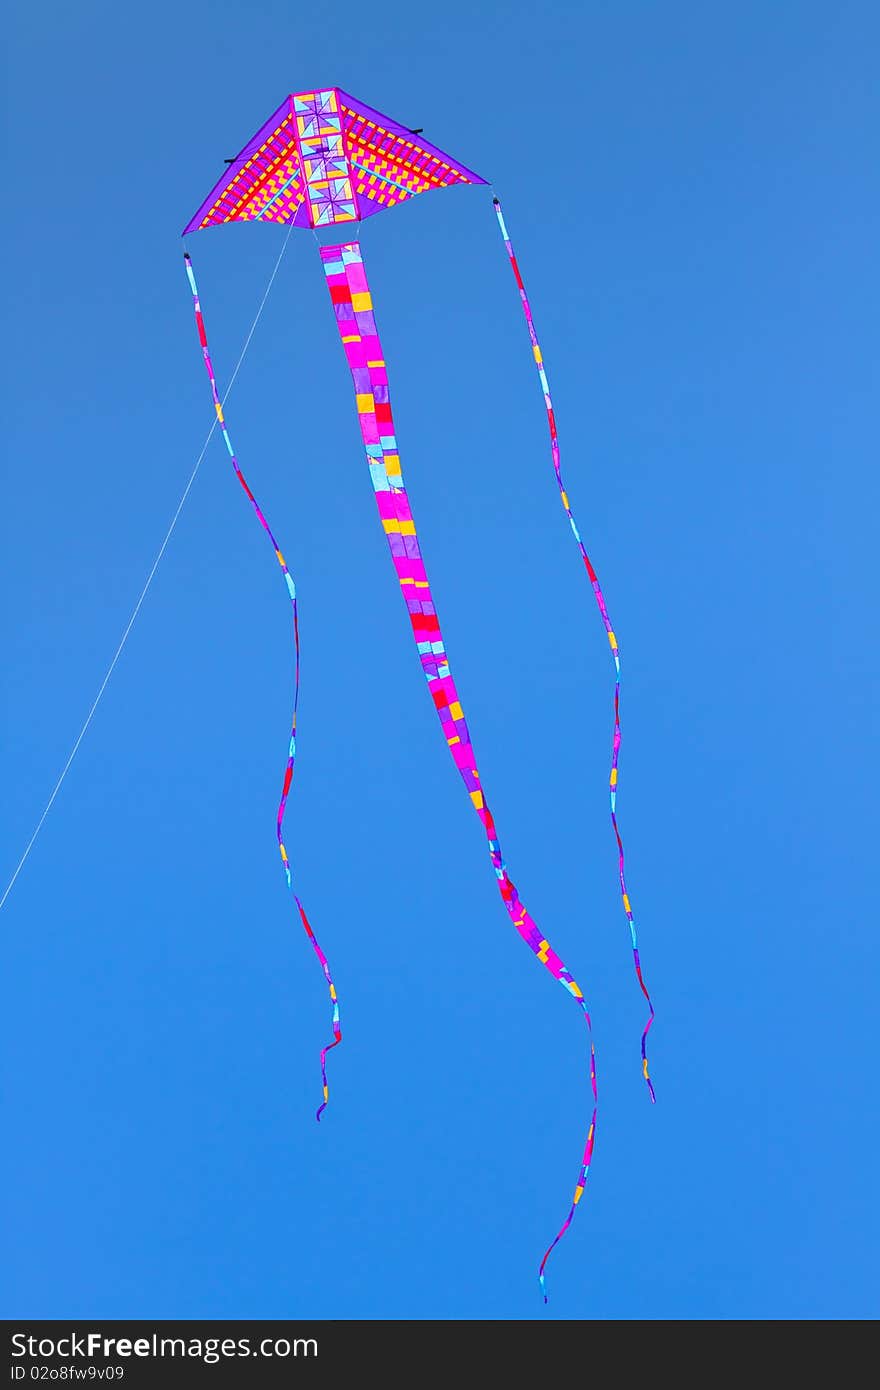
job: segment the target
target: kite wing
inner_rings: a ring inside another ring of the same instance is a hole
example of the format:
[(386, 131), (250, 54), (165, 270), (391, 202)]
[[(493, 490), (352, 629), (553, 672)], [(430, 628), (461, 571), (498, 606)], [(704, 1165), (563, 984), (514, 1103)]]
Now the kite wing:
[(426, 191), (462, 184), (486, 184), (486, 180), (407, 128), (337, 88), (289, 95), (243, 148), (184, 229), (184, 234), (232, 221), (262, 221), (311, 228), (360, 221)]

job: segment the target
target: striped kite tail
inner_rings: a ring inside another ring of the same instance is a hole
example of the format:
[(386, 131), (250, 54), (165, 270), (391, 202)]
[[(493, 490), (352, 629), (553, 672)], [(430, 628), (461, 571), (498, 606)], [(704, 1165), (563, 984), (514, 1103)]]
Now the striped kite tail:
[[(598, 1106), (595, 1055), (595, 1051), (591, 1036), (590, 1047), (590, 1076), (594, 1105), (581, 1166), (570, 1209), (562, 1226), (543, 1256), (539, 1270), (539, 1280), (545, 1304), (548, 1302), (545, 1277), (545, 1270), (551, 1253), (567, 1231), (574, 1217), (577, 1206), (584, 1192), (591, 1163), (595, 1139), (595, 1132)], [(589, 1012), (584, 1008), (588, 1028), (592, 1034)]]
[(283, 837), (283, 824), (287, 801), (294, 773), (296, 753), (296, 733), (300, 683), (300, 644), (296, 587), (283, 555), (264, 515), (239, 466), (227, 427), (210, 355), (196, 281), (189, 252), (184, 252), (185, 266), (192, 293), (196, 323), (218, 423), (236, 476), (253, 507), (258, 520), (270, 541), (283, 574), (291, 603), (295, 653), (295, 687), (291, 734), (282, 791), (276, 819), (276, 831), (280, 854), (288, 886), (291, 890), (305, 930), (321, 965), (330, 993), (334, 1041), (323, 1048), (320, 1055), (323, 1098), (315, 1118), (319, 1119), (328, 1102), (328, 1089), (325, 1061), (327, 1052), (341, 1041), (339, 1002), (326, 957), (313, 931), (301, 902), (294, 891), (289, 857)]
[[(482, 827), (499, 891), (513, 927), (545, 970), (565, 988), (583, 1010), (590, 1033), (590, 1073), (594, 1107), (580, 1174), (569, 1216), (550, 1249), (561, 1239), (571, 1222), (585, 1185), (593, 1147), (596, 1112), (596, 1071), (590, 1018), (582, 990), (525, 907), (508, 872), (500, 840), (478, 768), (470, 731), (452, 670), (408, 494), (403, 477), (390, 398), (386, 362), (373, 311), (372, 300), (359, 242), (320, 247), (320, 253), (341, 339), (352, 376), (360, 428), (379, 513), (422, 669), (447, 746)], [(544, 1291), (544, 1271), (550, 1250), (541, 1263), (541, 1284)]]
[(625, 878), (623, 845), (617, 815), (618, 762), (622, 734), (619, 714), (620, 694), (620, 657), (618, 644), (600, 584), (578, 529), (561, 473), (560, 453), (555, 417), (541, 348), (537, 336), (530, 305), (516, 257), (505, 223), (499, 199), (493, 196), (494, 208), (518, 289), (541, 385), (549, 428), (553, 466), (562, 503), (589, 578), (610, 646), (615, 668), (613, 748), (609, 785), (612, 826), (618, 849), (619, 882), (623, 905), (630, 929), (635, 972), (641, 990), (648, 1004), (650, 1014), (641, 1036), (642, 1070), (652, 1102), (656, 1099), (650, 1075), (647, 1054), (647, 1036), (655, 1017), (654, 1007), (642, 973), (635, 923)]

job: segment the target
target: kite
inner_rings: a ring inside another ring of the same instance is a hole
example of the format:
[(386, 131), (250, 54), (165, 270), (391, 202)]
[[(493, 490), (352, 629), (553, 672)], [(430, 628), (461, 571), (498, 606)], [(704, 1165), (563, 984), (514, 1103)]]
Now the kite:
[[(516, 931), (546, 969), (576, 1001), (587, 1024), (592, 1112), (570, 1210), (540, 1263), (539, 1280), (546, 1303), (545, 1270), (549, 1256), (570, 1225), (584, 1191), (593, 1154), (597, 1109), (596, 1063), (590, 1014), (581, 988), (527, 910), (509, 874), (478, 769), (473, 742), (452, 671), (403, 476), (389, 393), (389, 376), (357, 230), (359, 222), (427, 191), (462, 186), (488, 186), (486, 180), (423, 138), (336, 87), (289, 95), (235, 158), (184, 229), (184, 236), (229, 222), (252, 221), (314, 231), (339, 336), (352, 379), (359, 425), (376, 502), (427, 685), (448, 747), (482, 827), (503, 903)], [(493, 194), (493, 206), (521, 301), (546, 410), (556, 484), (606, 631), (614, 666), (613, 737), (609, 791), (623, 908), (629, 924), (636, 976), (650, 1013), (641, 1037), (642, 1073), (654, 1101), (645, 1047), (655, 1011), (642, 973), (635, 923), (626, 884), (623, 846), (617, 816), (618, 765), (620, 744), (620, 652), (603, 593), (578, 529), (562, 477), (556, 422), (544, 363), (529, 302), (498, 198)], [(333, 1039), (321, 1051), (322, 1100), (317, 1112), (318, 1120), (328, 1103), (327, 1053), (342, 1041), (339, 1000), (329, 964), (295, 888), (282, 824), (295, 768), (300, 674), (300, 643), (296, 586), (280, 547), (240, 467), (230, 437), (212, 363), (191, 256), (185, 248), (185, 264), (193, 298), (195, 317), (217, 418), (235, 473), (275, 552), (291, 601), (295, 658), (293, 721), (275, 829), (282, 863), (304, 929), (321, 966), (329, 990)], [(322, 246), (316, 232), (330, 227), (343, 239)]]

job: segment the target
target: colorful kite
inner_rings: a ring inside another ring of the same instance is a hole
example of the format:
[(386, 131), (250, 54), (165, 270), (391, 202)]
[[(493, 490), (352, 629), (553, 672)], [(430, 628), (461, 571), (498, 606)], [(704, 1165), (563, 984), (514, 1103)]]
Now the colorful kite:
[[(424, 139), (337, 88), (289, 95), (236, 157), (184, 230), (184, 234), (233, 221), (265, 222), (313, 230), (357, 223), (423, 192), (460, 185), (487, 185), (484, 179)], [(318, 247), (341, 342), (352, 375), (358, 419), (376, 500), (426, 680), (447, 745), (482, 825), (501, 896), (514, 927), (538, 959), (576, 1001), (583, 1012), (590, 1035), (589, 1072), (594, 1106), (569, 1214), (540, 1262), (539, 1278), (546, 1302), (545, 1268), (550, 1253), (569, 1226), (584, 1191), (593, 1150), (597, 1094), (595, 1060), (590, 1017), (582, 991), (526, 909), (508, 873), (494, 820), (478, 770), (473, 744), (451, 669), (402, 473), (390, 401), (387, 366), (374, 315), (373, 300), (357, 238)], [(624, 877), (624, 854), (616, 813), (620, 727), (619, 715), (620, 653), (600, 585), (578, 531), (562, 478), (555, 416), (530, 306), (497, 197), (492, 199), (521, 299), (548, 418), (553, 465), (562, 503), (581, 554), (608, 637), (615, 668), (613, 749), (610, 779), (611, 818), (618, 851), (618, 871), (624, 911), (629, 922), (636, 975), (650, 1011), (641, 1041), (642, 1070), (653, 1101), (645, 1044), (655, 1014), (641, 971), (634, 919)], [(190, 254), (184, 252), (198, 330), (218, 420), (235, 472), (273, 547), (291, 598), (296, 661), (293, 726), (276, 825), (281, 859), (301, 920), (326, 978), (331, 1000), (333, 1040), (320, 1052), (323, 1098), (316, 1115), (319, 1119), (329, 1099), (325, 1056), (342, 1038), (338, 997), (327, 960), (293, 886), (290, 858), (283, 837), (283, 817), (294, 771), (300, 656), (296, 589), (282, 552), (240, 468), (228, 432), (211, 360)]]

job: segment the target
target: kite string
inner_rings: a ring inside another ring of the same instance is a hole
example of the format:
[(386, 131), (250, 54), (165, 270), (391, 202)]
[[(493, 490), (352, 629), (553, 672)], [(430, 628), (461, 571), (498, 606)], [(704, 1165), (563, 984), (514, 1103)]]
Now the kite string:
[(622, 737), (619, 711), (621, 671), (619, 649), (602, 590), (578, 529), (561, 473), (560, 453), (555, 418), (541, 349), (537, 336), (528, 298), (503, 216), (499, 199), (493, 195), (493, 202), (499, 226), (519, 292), (542, 389), (549, 427), (553, 464), (561, 499), (591, 583), (599, 610), (608, 637), (615, 668), (613, 745), (609, 787), (612, 826), (618, 850), (619, 883), (624, 910), (629, 924), (636, 977), (649, 1008), (649, 1016), (641, 1037), (642, 1070), (652, 1101), (656, 1098), (649, 1072), (647, 1053), (647, 1037), (655, 1017), (654, 1007), (642, 974), (635, 923), (625, 879), (624, 850), (616, 812), (619, 754)]
[[(25, 849), (0, 899), (1, 910), (30, 854), (32, 848), (53, 805), (104, 694), (163, 557), (200, 468), (218, 423), (215, 417), (197, 459), (115, 652), (72, 748)], [(223, 397), (224, 403), (230, 393), (244, 360), (286, 250), (291, 228), (285, 238), (254, 318), (245, 339)]]
[(295, 767), (297, 719), (300, 685), (300, 670), (301, 660), (296, 587), (283, 555), (265, 516), (246, 480), (238, 462), (225, 420), (209, 349), (195, 276), (190, 255), (186, 250), (184, 254), (186, 271), (192, 293), (195, 319), (218, 423), (236, 476), (253, 507), (256, 516), (271, 543), (285, 580), (291, 602), (295, 653), (295, 686), (291, 733), (281, 796), (276, 818), (276, 835), (285, 876), (305, 930), (319, 961), (328, 986), (332, 1009), (332, 1027), (334, 1040), (323, 1048), (320, 1054), (323, 1099), (315, 1117), (319, 1120), (329, 1098), (326, 1065), (326, 1053), (342, 1041), (338, 997), (327, 959), (313, 931), (301, 902), (294, 889), (289, 857), (283, 836), (283, 821)]

